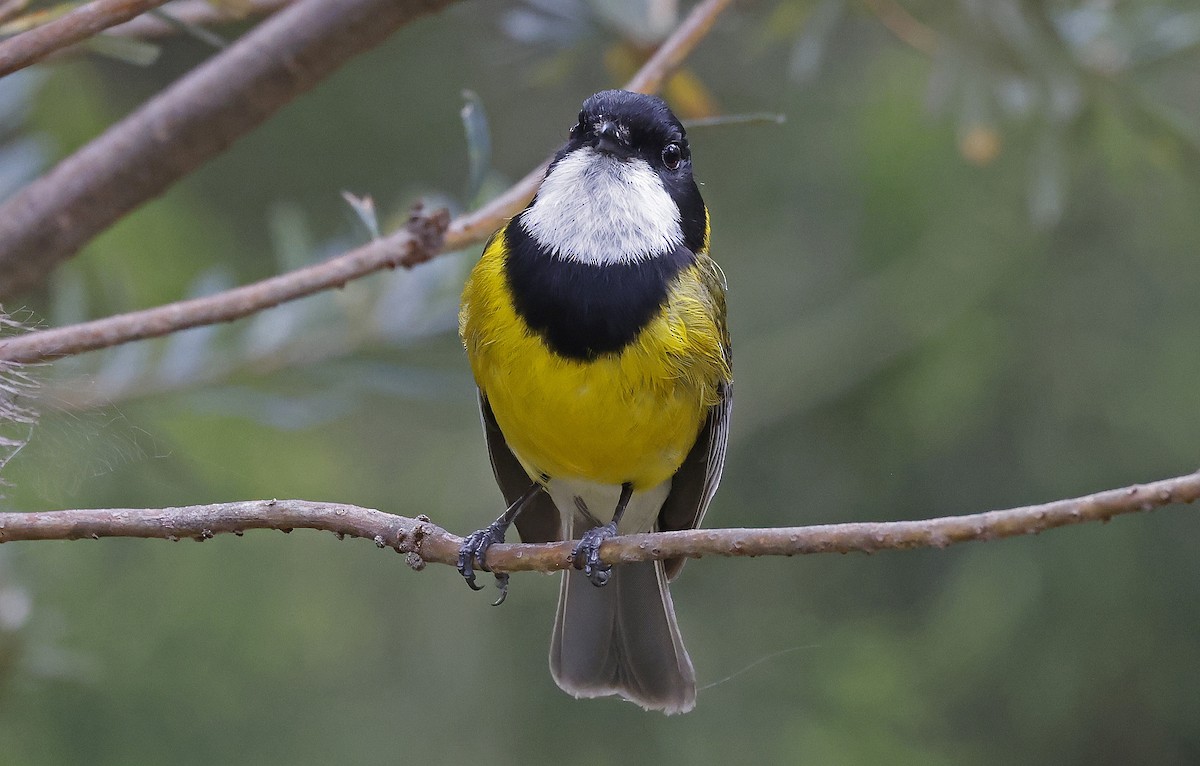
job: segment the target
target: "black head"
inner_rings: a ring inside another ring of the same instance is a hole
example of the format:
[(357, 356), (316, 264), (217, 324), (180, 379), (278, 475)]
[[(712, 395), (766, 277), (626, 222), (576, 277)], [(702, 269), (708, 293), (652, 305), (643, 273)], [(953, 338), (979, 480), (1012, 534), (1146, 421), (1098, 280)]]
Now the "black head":
[(691, 154), (684, 127), (662, 98), (620, 90), (606, 90), (594, 94), (583, 102), (576, 125), (571, 128), (568, 141), (555, 157), (555, 163), (580, 148), (589, 147), (606, 155), (627, 161), (642, 160), (654, 170), (680, 210), (686, 245), (696, 253), (706, 247), (707, 216), (703, 201), (692, 175)]
[(637, 157), (644, 160), (657, 170), (671, 173), (688, 172), (690, 168), (690, 153), (684, 127), (661, 98), (619, 90), (608, 90), (594, 94), (583, 103), (576, 125), (571, 129), (566, 151), (583, 146), (589, 146), (621, 158)]

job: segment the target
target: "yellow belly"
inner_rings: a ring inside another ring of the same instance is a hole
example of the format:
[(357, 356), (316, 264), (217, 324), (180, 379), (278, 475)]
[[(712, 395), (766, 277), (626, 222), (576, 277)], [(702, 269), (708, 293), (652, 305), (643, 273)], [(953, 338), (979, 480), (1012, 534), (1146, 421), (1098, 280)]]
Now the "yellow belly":
[(718, 385), (729, 376), (722, 334), (714, 315), (716, 307), (695, 266), (680, 273), (662, 310), (623, 351), (591, 361), (570, 360), (553, 352), (540, 337), (529, 330), (513, 308), (504, 274), (502, 249), (493, 243), (475, 268), (464, 292), (460, 328), (476, 381), (489, 402), (509, 446), (532, 477), (575, 478), (607, 484), (632, 483), (635, 490), (645, 490), (663, 483), (679, 468), (695, 440), (709, 408), (718, 401)]

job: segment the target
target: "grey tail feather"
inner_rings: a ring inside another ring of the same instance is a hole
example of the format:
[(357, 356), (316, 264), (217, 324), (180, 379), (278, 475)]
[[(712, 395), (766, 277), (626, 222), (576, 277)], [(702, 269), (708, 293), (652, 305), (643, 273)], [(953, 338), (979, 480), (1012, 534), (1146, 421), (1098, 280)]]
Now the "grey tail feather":
[(559, 687), (578, 698), (618, 695), (648, 710), (658, 710), (668, 714), (689, 712), (695, 705), (696, 689), (694, 669), (679, 632), (662, 562), (656, 561), (616, 565), (606, 586), (597, 589), (580, 571), (564, 572), (550, 652), (550, 670)]

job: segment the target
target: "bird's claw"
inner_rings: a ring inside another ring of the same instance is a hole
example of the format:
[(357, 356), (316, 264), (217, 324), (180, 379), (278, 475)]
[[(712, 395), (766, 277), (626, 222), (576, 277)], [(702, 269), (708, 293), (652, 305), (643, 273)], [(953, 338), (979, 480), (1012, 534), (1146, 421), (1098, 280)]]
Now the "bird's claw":
[(500, 592), (498, 597), (492, 604), (492, 606), (499, 606), (505, 601), (508, 591), (509, 573), (495, 573), (496, 585)]
[(608, 524), (593, 528), (584, 533), (572, 552), (572, 563), (575, 569), (581, 569), (595, 587), (601, 587), (606, 585), (610, 578), (611, 566), (600, 561), (599, 548), (605, 540), (616, 535), (617, 531), (615, 521)]
[[(482, 571), (491, 571), (485, 561), (487, 550), (494, 544), (504, 542), (506, 527), (495, 523), (473, 533), (467, 537), (459, 550), (457, 569), (472, 590), (482, 590), (484, 586), (476, 584), (475, 564)], [(494, 605), (502, 604), (506, 597), (509, 577), (507, 573), (500, 573), (495, 575), (501, 593)]]

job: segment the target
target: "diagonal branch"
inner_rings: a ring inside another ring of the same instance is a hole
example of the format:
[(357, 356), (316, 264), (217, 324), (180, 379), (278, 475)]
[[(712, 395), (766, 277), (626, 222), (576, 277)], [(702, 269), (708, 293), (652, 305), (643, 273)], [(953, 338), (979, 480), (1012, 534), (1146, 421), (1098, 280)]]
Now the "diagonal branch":
[(708, 35), (720, 13), (730, 5), (731, 0), (706, 0), (694, 8), (671, 35), (654, 53), (625, 86), (627, 90), (644, 93), (655, 93), (661, 88), (667, 77), (679, 67), (698, 43)]
[[(1200, 471), (1189, 475), (1042, 504), (975, 514), (899, 522), (866, 522), (783, 528), (691, 530), (622, 536), (605, 542), (601, 548), (601, 560), (611, 564), (681, 557), (791, 555), (912, 549), (1035, 534), (1054, 528), (1093, 521), (1105, 522), (1117, 515), (1148, 511), (1174, 503), (1191, 503), (1200, 497)], [(72, 510), (34, 513), (0, 513), (0, 542), (118, 537), (208, 540), (217, 534), (267, 528), (289, 532), (297, 527), (368, 539), (409, 556), (409, 563), (418, 569), (426, 562), (456, 565), (461, 539), (421, 517), (414, 519), (348, 505), (297, 500), (268, 500), (156, 509)], [(486, 558), (494, 571), (554, 571), (569, 567), (572, 542), (545, 544), (508, 544), (491, 547)]]
[(455, 0), (298, 0), (267, 19), (232, 44), (0, 205), (0, 301), (29, 289), (101, 231), (225, 149), (299, 95), (307, 91), (354, 56), (382, 42), (391, 32), (420, 16), (437, 10)]
[[(388, 254), (408, 244), (408, 234), (403, 231), (321, 263), (226, 292), (60, 328), (34, 332), (0, 341), (0, 360), (30, 362), (87, 352), (202, 325), (235, 319), (328, 288), (393, 265), (412, 266), (421, 259), (396, 259)], [(428, 251), (427, 256), (459, 250), (488, 236), (529, 201), (545, 172), (544, 163), (479, 210), (459, 216), (449, 223), (441, 246)], [(672, 67), (677, 66), (707, 32), (716, 16), (730, 4), (731, 0), (703, 0), (626, 87), (648, 91), (658, 86)], [(0, 217), (0, 274), (4, 269), (4, 221)], [(6, 292), (0, 285), (0, 298)]]
[(235, 320), (277, 305), (324, 290), (342, 286), (350, 281), (385, 268), (408, 267), (427, 260), (443, 250), (443, 240), (449, 220), (448, 212), (442, 208), (428, 216), (418, 209), (413, 212), (406, 227), (387, 237), (343, 254), (337, 258), (213, 295), (190, 299), (158, 307), (56, 329), (37, 331), (0, 340), (0, 362), (25, 363), (167, 334), (186, 328)]
[(0, 24), (5, 24), (17, 17), (24, 11), (29, 4), (30, 0), (0, 0)]
[(130, 20), (143, 13), (163, 4), (167, 0), (94, 0), (70, 11), (57, 18), (0, 42), (0, 77), (34, 64), (54, 52), (86, 39), (106, 29)]

